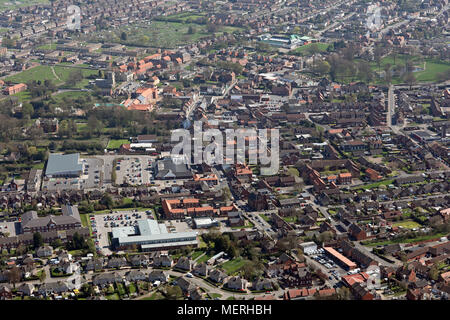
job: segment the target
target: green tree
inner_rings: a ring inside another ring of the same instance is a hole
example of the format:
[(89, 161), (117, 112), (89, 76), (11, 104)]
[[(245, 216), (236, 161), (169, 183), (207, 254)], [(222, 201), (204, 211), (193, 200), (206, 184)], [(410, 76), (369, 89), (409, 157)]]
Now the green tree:
[(36, 232), (33, 235), (33, 245), (35, 249), (39, 248), (40, 247), (44, 244), (43, 238), (41, 234), (42, 233)]
[(166, 292), (166, 298), (169, 300), (178, 300), (182, 299), (183, 295), (181, 288), (179, 286), (175, 285), (176, 286), (167, 287)]

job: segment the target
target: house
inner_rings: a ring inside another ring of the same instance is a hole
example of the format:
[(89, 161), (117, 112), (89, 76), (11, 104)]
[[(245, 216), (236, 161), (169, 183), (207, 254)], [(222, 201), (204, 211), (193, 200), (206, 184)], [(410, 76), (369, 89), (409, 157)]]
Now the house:
[(209, 272), (209, 279), (216, 283), (223, 283), (226, 279), (228, 277), (227, 274), (226, 274), (220, 270), (215, 269)]
[(191, 300), (201, 300), (203, 299), (203, 295), (199, 288), (195, 288), (195, 289), (188, 292), (188, 295)]
[(33, 285), (29, 283), (24, 283), (17, 288), (17, 292), (22, 294), (23, 295), (30, 296), (34, 291), (34, 285)]
[(59, 281), (57, 282), (45, 283), (40, 286), (37, 292), (41, 295), (47, 296), (51, 294), (60, 294), (69, 291), (69, 289), (65, 282)]
[(196, 289), (196, 286), (193, 284), (188, 280), (184, 277), (182, 277), (177, 280), (177, 285), (181, 288), (184, 293), (188, 293), (188, 292)]
[(253, 283), (253, 290), (261, 291), (262, 290), (272, 290), (273, 288), (273, 282), (267, 279), (260, 279)]
[(110, 273), (102, 273), (96, 276), (92, 281), (93, 285), (97, 285), (98, 286), (103, 287), (107, 285), (112, 284), (116, 282), (122, 282), (122, 277), (116, 273), (114, 272)]
[(110, 268), (120, 268), (128, 265), (127, 260), (126, 261), (125, 257), (118, 257), (114, 258), (114, 257), (108, 260), (107, 267)]
[(85, 270), (88, 271), (99, 271), (103, 269), (103, 266), (104, 262), (102, 258), (97, 258), (99, 259), (93, 259), (89, 260), (86, 264)]
[(156, 256), (153, 260), (153, 266), (156, 267), (165, 267), (169, 268), (173, 266), (173, 260), (168, 255), (164, 255), (163, 254)]
[(225, 285), (227, 288), (235, 290), (244, 291), (246, 290), (248, 285), (248, 281), (238, 276), (234, 276), (229, 279), (228, 280)]
[(353, 223), (352, 223), (349, 228), (348, 231), (351, 236), (355, 239), (359, 241), (359, 240), (363, 240), (367, 238), (367, 235), (364, 229), (358, 225)]
[(196, 275), (202, 276), (206, 277), (208, 275), (208, 271), (209, 271), (208, 267), (206, 263), (202, 262), (203, 263), (197, 264), (194, 268), (193, 273)]
[(147, 280), (147, 277), (142, 271), (138, 270), (131, 270), (125, 274), (125, 279), (128, 281), (132, 282), (139, 281), (143, 281)]
[(162, 283), (167, 282), (169, 278), (168, 274), (161, 270), (153, 270), (149, 275), (149, 281), (152, 282), (159, 281)]
[(191, 259), (187, 257), (180, 257), (176, 264), (175, 264), (174, 268), (183, 270), (187, 271), (191, 271), (193, 266), (193, 263)]
[(43, 247), (39, 247), (36, 251), (36, 256), (40, 258), (47, 257), (48, 257), (52, 256), (53, 252), (53, 248), (50, 246), (41, 246)]
[(131, 265), (134, 267), (145, 267), (149, 265), (149, 260), (148, 256), (144, 255), (133, 255), (130, 259)]

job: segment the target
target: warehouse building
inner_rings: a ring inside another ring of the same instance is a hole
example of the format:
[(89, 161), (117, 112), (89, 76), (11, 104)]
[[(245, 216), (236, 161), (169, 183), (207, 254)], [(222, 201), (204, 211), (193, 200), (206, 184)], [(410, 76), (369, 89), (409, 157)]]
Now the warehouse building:
[(80, 160), (78, 152), (73, 154), (69, 154), (65, 155), (61, 154), (50, 154), (48, 159), (46, 171), (45, 175), (50, 178), (61, 177), (79, 177), (82, 173), (83, 169), (83, 165)]
[(151, 251), (175, 249), (187, 246), (198, 247), (197, 232), (181, 232), (169, 233), (164, 223), (158, 224), (158, 221), (148, 219), (138, 221), (137, 227), (125, 227), (113, 228), (112, 233), (112, 245), (117, 249), (128, 249), (140, 246), (142, 251)]

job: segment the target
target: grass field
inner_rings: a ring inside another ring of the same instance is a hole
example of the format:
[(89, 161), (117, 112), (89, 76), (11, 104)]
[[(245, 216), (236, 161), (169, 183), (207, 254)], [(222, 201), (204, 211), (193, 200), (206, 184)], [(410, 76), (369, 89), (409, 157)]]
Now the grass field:
[[(129, 46), (139, 45), (166, 48), (171, 48), (196, 42), (203, 38), (212, 36), (207, 30), (207, 26), (202, 24), (164, 21), (152, 21), (147, 24), (137, 24), (121, 27), (113, 32), (102, 32), (94, 34), (92, 37), (97, 40), (103, 37), (105, 41), (119, 43)], [(231, 33), (241, 29), (237, 27), (223, 26), (219, 26), (216, 35), (219, 35), (225, 32)], [(128, 35), (126, 40), (121, 40), (122, 31)], [(190, 27), (194, 28), (192, 34), (188, 33)]]
[(118, 140), (111, 140), (108, 142), (107, 149), (110, 150), (119, 149), (122, 144), (125, 144), (130, 142), (126, 139), (120, 139)]
[[(70, 74), (77, 69), (63, 66), (48, 66), (40, 65), (21, 72), (17, 74), (11, 76), (4, 79), (6, 81), (10, 81), (16, 83), (28, 83), (34, 80), (39, 81), (51, 80), (55, 85), (60, 86), (64, 85), (69, 78)], [(81, 69), (84, 79), (74, 87), (81, 88), (85, 87), (88, 83), (87, 77), (94, 74), (99, 74), (96, 70)], [(53, 74), (52, 67), (55, 71)]]
[(421, 226), (420, 224), (416, 222), (411, 220), (406, 220), (408, 221), (404, 221), (393, 223), (393, 226), (400, 227), (401, 225), (401, 227), (409, 229), (420, 228)]
[[(416, 56), (408, 56), (408, 60), (412, 62), (413, 65), (417, 67), (424, 68), (425, 66), (425, 70), (419, 71), (413, 73), (415, 76), (418, 82), (431, 82), (438, 81), (438, 74), (446, 71), (450, 69), (450, 62), (433, 59), (425, 59), (421, 60)], [(394, 66), (400, 66), (404, 67), (407, 59), (407, 55), (399, 55), (394, 59), (394, 55), (390, 55), (381, 59), (380, 66), (380, 70), (376, 62), (371, 62), (370, 65), (373, 71), (384, 70), (384, 66), (390, 63), (391, 67), (391, 71)], [(393, 84), (403, 83), (404, 81), (398, 77), (393, 77), (392, 80)]]
[(384, 180), (369, 184), (360, 186), (353, 188), (352, 189), (352, 190), (363, 189), (370, 189), (379, 187), (381, 185), (388, 185), (393, 184), (394, 180), (395, 179), (387, 179), (389, 180)]
[(245, 265), (247, 261), (244, 259), (240, 257), (238, 257), (224, 263), (220, 266), (225, 270), (226, 273), (230, 275), (233, 274), (238, 271)]
[(437, 234), (429, 235), (414, 237), (416, 238), (406, 239), (398, 239), (382, 241), (374, 242), (372, 242), (362, 243), (367, 246), (374, 247), (382, 245), (386, 245), (400, 243), (412, 243), (430, 240), (433, 239), (438, 239), (443, 236), (447, 236), (449, 234), (443, 233), (439, 233)]
[[(311, 47), (312, 43), (310, 44), (304, 45), (295, 49), (289, 52), (292, 54), (305, 55), (309, 55), (308, 49)], [(319, 43), (318, 41), (317, 45), (319, 52), (323, 52), (327, 51), (327, 50), (330, 45), (331, 44), (323, 43)]]
[(0, 11), (16, 9), (17, 8), (33, 5), (38, 4), (48, 4), (51, 2), (47, 0), (0, 0)]

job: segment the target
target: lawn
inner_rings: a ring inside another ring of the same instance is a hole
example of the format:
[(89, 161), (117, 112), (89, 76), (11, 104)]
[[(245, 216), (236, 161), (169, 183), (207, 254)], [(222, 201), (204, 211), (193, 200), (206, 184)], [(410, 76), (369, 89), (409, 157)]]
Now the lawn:
[[(433, 82), (438, 80), (437, 75), (442, 72), (446, 71), (450, 69), (450, 63), (445, 61), (434, 59), (424, 59), (422, 62), (417, 56), (409, 56), (408, 60), (414, 64), (412, 65), (422, 68), (425, 66), (425, 70), (421, 71), (413, 72), (418, 82)], [(372, 62), (370, 63), (372, 70), (377, 72), (383, 69), (385, 65), (389, 64), (393, 67), (394, 66), (405, 66), (406, 55), (397, 55), (394, 65), (394, 57), (392, 54), (381, 59), (380, 66), (380, 70), (376, 62)], [(393, 84), (403, 83), (403, 81), (397, 77), (393, 77)]]
[(146, 297), (141, 300), (161, 300), (165, 298), (158, 292), (153, 293), (150, 297)]
[(135, 287), (134, 283), (130, 283), (128, 287), (128, 292), (131, 294), (136, 292), (136, 285)]
[(194, 260), (204, 253), (204, 251), (194, 251), (191, 255), (192, 260)]
[(410, 220), (405, 220), (407, 221), (404, 221), (393, 223), (393, 226), (400, 227), (401, 225), (401, 227), (409, 229), (420, 228), (421, 226), (420, 224), (414, 221)]
[[(293, 50), (289, 52), (290, 54), (305, 55), (310, 55), (308, 51), (309, 48), (311, 47), (312, 43), (310, 44), (304, 45)], [(330, 44), (326, 43), (319, 43), (319, 42), (315, 44), (317, 44), (318, 50), (320, 52), (326, 52)]]
[[(197, 42), (201, 39), (212, 36), (207, 29), (206, 25), (191, 23), (178, 22), (158, 21), (152, 21), (147, 23), (134, 24), (121, 27), (111, 32), (102, 32), (93, 34), (93, 39), (100, 40), (102, 35), (107, 42), (112, 42), (121, 43), (128, 46), (132, 46), (136, 45), (166, 48), (174, 48), (178, 46), (184, 45)], [(241, 29), (237, 27), (223, 26), (219, 26), (216, 35), (224, 34), (223, 32), (233, 33), (233, 32)], [(121, 35), (124, 31), (127, 35), (127, 40), (121, 40)], [(194, 31), (190, 34), (188, 31), (191, 26)]]
[(222, 297), (222, 295), (217, 293), (208, 293), (208, 295), (211, 299), (220, 298)]
[(116, 293), (110, 295), (106, 295), (106, 299), (109, 300), (120, 300), (119, 295)]
[(254, 224), (250, 222), (249, 221), (246, 225), (242, 226), (236, 226), (230, 228), (232, 229), (240, 229), (253, 228), (254, 226)]
[(360, 186), (353, 188), (352, 189), (352, 190), (363, 189), (370, 189), (379, 187), (381, 185), (388, 185), (393, 184), (394, 180), (395, 179), (387, 179), (389, 180), (384, 180), (369, 184)]
[(283, 217), (283, 220), (289, 223), (295, 223), (297, 221), (297, 217), (295, 216), (292, 216), (288, 217)]
[(447, 236), (447, 234), (445, 233), (439, 233), (437, 234), (429, 235), (414, 237), (416, 238), (406, 239), (396, 239), (383, 241), (373, 242), (368, 242), (362, 243), (367, 246), (374, 247), (382, 245), (387, 245), (399, 243), (412, 243), (425, 241), (433, 239), (438, 239), (443, 236)]
[[(40, 65), (26, 70), (14, 75), (8, 77), (3, 80), (10, 81), (16, 83), (27, 83), (34, 80), (39, 81), (51, 80), (55, 85), (59, 86), (64, 85), (69, 78), (71, 73), (77, 69), (69, 67), (54, 65), (56, 66), (48, 66)], [(94, 74), (98, 74), (97, 70), (80, 69), (82, 73), (84, 78)], [(88, 84), (88, 79), (84, 79), (75, 86), (81, 88)], [(53, 74), (52, 67), (55, 71)]]
[(122, 144), (126, 144), (130, 142), (129, 141), (128, 139), (115, 139), (117, 140), (112, 139), (114, 140), (109, 140), (107, 147), (108, 150), (113, 150), (118, 149), (120, 148)]
[(248, 261), (240, 257), (238, 257), (224, 263), (220, 266), (225, 270), (226, 273), (230, 275), (233, 274), (243, 267), (246, 263)]
[(29, 6), (39, 4), (48, 4), (51, 2), (47, 0), (18, 0), (14, 1), (10, 0), (0, 0), (0, 11), (8, 10), (12, 10), (21, 7)]
[(197, 260), (196, 263), (200, 263), (208, 261), (212, 256), (207, 254), (204, 255)]
[(264, 214), (259, 214), (259, 216), (263, 219), (268, 222), (270, 220), (269, 217), (268, 217)]

